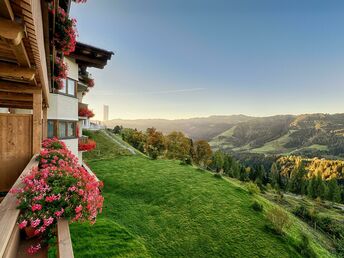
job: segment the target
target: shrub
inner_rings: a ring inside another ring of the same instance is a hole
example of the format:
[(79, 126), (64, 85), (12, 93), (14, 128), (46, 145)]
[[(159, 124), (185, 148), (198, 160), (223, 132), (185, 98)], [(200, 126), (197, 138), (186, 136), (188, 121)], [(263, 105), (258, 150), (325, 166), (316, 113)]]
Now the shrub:
[(213, 173), (215, 174), (213, 176), (218, 179), (222, 179), (222, 178), (221, 174), (217, 173)]
[(310, 245), (308, 236), (306, 234), (302, 233), (301, 237), (301, 241), (298, 246), (298, 249), (300, 253), (303, 257), (311, 258), (315, 258), (318, 257), (316, 253), (313, 250)]
[(283, 209), (275, 207), (268, 211), (267, 216), (267, 217), (271, 223), (272, 229), (278, 234), (283, 234), (284, 230), (289, 228), (291, 226), (291, 222), (288, 213), (283, 210)]
[(247, 189), (249, 193), (253, 195), (254, 194), (259, 194), (260, 192), (260, 188), (257, 186), (258, 185), (252, 182), (249, 182), (247, 185)]
[(255, 200), (251, 206), (253, 209), (254, 210), (259, 212), (263, 211), (263, 205), (257, 201), (256, 202)]

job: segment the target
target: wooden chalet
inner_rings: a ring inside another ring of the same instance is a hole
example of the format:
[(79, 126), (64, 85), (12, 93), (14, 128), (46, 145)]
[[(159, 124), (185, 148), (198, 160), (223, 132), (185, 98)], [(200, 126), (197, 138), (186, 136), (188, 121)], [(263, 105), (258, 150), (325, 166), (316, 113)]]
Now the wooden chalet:
[[(83, 81), (87, 67), (103, 68), (114, 53), (77, 42), (76, 51), (71, 56), (65, 57), (75, 71), (68, 71), (68, 77), (65, 83), (67, 89), (67, 83), (74, 86), (74, 93), (66, 93), (53, 90), (52, 74), (54, 63), (57, 53), (51, 42), (55, 27), (55, 16), (48, 13), (48, 0), (0, 0), (0, 203), (0, 257), (27, 257), (24, 249), (30, 244), (28, 240), (21, 239), (19, 229), (16, 223), (19, 213), (16, 207), (16, 197), (12, 194), (7, 194), (11, 188), (20, 186), (19, 177), (28, 173), (32, 167), (37, 165), (35, 158), (41, 149), (41, 142), (45, 137), (61, 136), (69, 147), (77, 148), (73, 151), (78, 156), (78, 137), (74, 123), (79, 123), (78, 109), (82, 101), (82, 97), (87, 90)], [(72, 245), (67, 221), (61, 219), (58, 223), (58, 257), (73, 257)], [(61, 7), (69, 11), (71, 0), (53, 0), (54, 8)], [(66, 102), (73, 106), (73, 117), (64, 117), (61, 113)], [(46, 250), (41, 250), (35, 257), (47, 257)], [(60, 128), (65, 128), (66, 136), (59, 132)], [(69, 126), (73, 131), (68, 131)]]

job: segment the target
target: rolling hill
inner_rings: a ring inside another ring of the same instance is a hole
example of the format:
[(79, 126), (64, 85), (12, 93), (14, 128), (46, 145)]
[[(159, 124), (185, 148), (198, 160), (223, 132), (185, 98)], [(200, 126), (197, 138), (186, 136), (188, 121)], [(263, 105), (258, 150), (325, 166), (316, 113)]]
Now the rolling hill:
[[(105, 198), (103, 212), (94, 225), (82, 224), (71, 224), (71, 234), (76, 257), (282, 257), (302, 257), (299, 247), (302, 233), (308, 236), (312, 250), (320, 257), (336, 257), (329, 251), (331, 248), (326, 237), (289, 213), (292, 224), (282, 237), (268, 229), (269, 221), (265, 213), (277, 205), (258, 195), (253, 195), (248, 192), (246, 185), (235, 180), (227, 178), (216, 178), (209, 172), (191, 166), (181, 165), (179, 161), (169, 160), (151, 160), (142, 155), (130, 153), (104, 133), (96, 132), (88, 135), (97, 142), (97, 147), (94, 151), (85, 153), (85, 158), (92, 169), (103, 182), (105, 186), (102, 192)], [(265, 207), (262, 212), (255, 211), (251, 206), (254, 201), (260, 202)]]
[(340, 157), (344, 157), (344, 114), (304, 114), (302, 115), (282, 115), (267, 117), (253, 117), (241, 115), (223, 116), (212, 116), (204, 118), (197, 118), (173, 120), (159, 119), (149, 119), (127, 120), (116, 119), (105, 122), (108, 127), (112, 128), (117, 125), (130, 128), (136, 128), (139, 130), (145, 130), (149, 127), (154, 127), (164, 133), (168, 133), (172, 131), (181, 131), (194, 140), (204, 139), (209, 141), (211, 145), (214, 149), (222, 149), (229, 152), (268, 154), (291, 154), (308, 156)]
[(296, 154), (308, 156), (329, 156), (344, 157), (344, 114), (306, 114), (297, 116), (287, 115), (275, 116), (250, 119), (251, 120), (239, 123), (215, 137), (210, 142), (213, 148), (220, 148), (227, 151), (256, 153), (269, 154)]

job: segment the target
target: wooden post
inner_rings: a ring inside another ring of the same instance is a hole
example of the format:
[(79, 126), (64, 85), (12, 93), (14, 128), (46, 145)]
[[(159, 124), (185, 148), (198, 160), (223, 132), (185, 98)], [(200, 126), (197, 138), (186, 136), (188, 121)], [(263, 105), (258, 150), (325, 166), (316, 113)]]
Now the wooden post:
[(47, 107), (44, 107), (43, 110), (43, 122), (42, 131), (43, 129), (42, 135), (43, 139), (46, 139), (47, 137)]
[(42, 134), (42, 91), (40, 91), (36, 93), (33, 93), (33, 128), (32, 133), (33, 131), (32, 140), (33, 154), (35, 154), (39, 153), (41, 148)]

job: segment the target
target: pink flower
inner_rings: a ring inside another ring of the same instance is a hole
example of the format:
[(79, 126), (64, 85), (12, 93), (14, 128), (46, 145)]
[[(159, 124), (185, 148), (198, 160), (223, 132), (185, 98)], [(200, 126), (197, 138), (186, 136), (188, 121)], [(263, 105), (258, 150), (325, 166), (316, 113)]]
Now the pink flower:
[(19, 223), (19, 228), (22, 229), (26, 227), (28, 223), (28, 221), (27, 220), (23, 220), (23, 221)]
[(27, 253), (31, 255), (32, 255), (36, 253), (41, 249), (41, 245), (39, 244), (35, 245), (36, 246), (32, 245), (27, 249)]
[(50, 225), (53, 223), (54, 219), (53, 217), (49, 217), (48, 219), (44, 219), (44, 226), (48, 227)]
[(62, 207), (60, 211), (57, 211), (54, 213), (56, 217), (60, 218), (64, 212), (64, 210)]
[(31, 208), (33, 212), (34, 211), (38, 210), (38, 211), (42, 209), (42, 205), (38, 204), (34, 204)]
[(40, 223), (42, 221), (39, 219), (35, 219), (37, 220), (31, 220), (30, 222), (32, 227), (36, 228)]
[(82, 205), (80, 205), (75, 208), (75, 212), (78, 213), (82, 211)]

